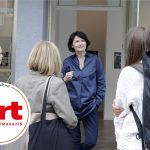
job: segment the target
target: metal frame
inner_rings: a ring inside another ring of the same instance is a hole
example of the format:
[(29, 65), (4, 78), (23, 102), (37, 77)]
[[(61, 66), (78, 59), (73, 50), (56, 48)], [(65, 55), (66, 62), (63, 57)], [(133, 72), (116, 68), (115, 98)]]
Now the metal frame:
[(11, 65), (11, 80), (10, 78), (12, 84), (13, 83), (15, 82), (15, 70), (16, 56), (16, 37), (17, 23), (17, 13), (18, 9), (17, 11), (18, 6), (17, 8), (18, 4), (18, 0), (14, 0), (14, 13), (13, 28), (12, 43), (12, 50)]
[(123, 4), (121, 3), (123, 3), (122, 0), (117, 1), (120, 3), (116, 6), (106, 5), (74, 5), (76, 4), (70, 5), (61, 5), (60, 0), (57, 0), (57, 2), (56, 7), (57, 5), (56, 9), (59, 10), (81, 10), (96, 11), (107, 11), (111, 10), (109, 11), (116, 10), (117, 10), (121, 8)]
[(137, 22), (136, 24), (138, 27), (139, 23), (139, 10), (140, 4), (140, 0), (137, 0)]
[(60, 6), (60, 0), (49, 0), (49, 24), (50, 22), (48, 33), (49, 31), (48, 38), (49, 39), (54, 42), (56, 41), (55, 33), (56, 27), (56, 21), (57, 11), (62, 10), (70, 10), (70, 11), (74, 10), (89, 11), (116, 11), (121, 9), (122, 6), (123, 8), (123, 2), (122, 0), (118, 1), (120, 2), (118, 7), (105, 7), (101, 5), (100, 7), (99, 5), (97, 6), (70, 6), (71, 5), (64, 6)]
[(113, 5), (115, 6), (111, 5), (74, 5), (76, 4), (68, 5), (62, 5), (60, 1), (61, 0), (57, 0), (57, 6), (70, 6), (68, 7), (72, 6), (81, 7), (79, 6), (92, 7), (121, 7), (122, 3), (122, 0), (118, 0), (119, 4), (118, 2), (118, 5)]
[(118, 10), (122, 7), (110, 7), (96, 6), (71, 6), (67, 5), (69, 6), (57, 6), (57, 8), (55, 9), (60, 10), (81, 10), (96, 11), (112, 11), (115, 10), (113, 11)]

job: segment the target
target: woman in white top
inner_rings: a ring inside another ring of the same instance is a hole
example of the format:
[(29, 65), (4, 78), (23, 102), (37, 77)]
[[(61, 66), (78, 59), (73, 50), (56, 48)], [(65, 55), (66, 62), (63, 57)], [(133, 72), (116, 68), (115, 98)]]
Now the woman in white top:
[(128, 34), (128, 44), (127, 48), (128, 48), (125, 67), (123, 68), (120, 74), (117, 85), (116, 94), (113, 107), (115, 115), (116, 115), (114, 119), (115, 132), (117, 144), (117, 149), (122, 150), (142, 150), (142, 146), (141, 139), (139, 141), (136, 137), (138, 130), (132, 113), (129, 108), (130, 105), (133, 104), (134, 109), (141, 121), (142, 121), (142, 111), (143, 91), (143, 87), (144, 81), (143, 74), (138, 71), (134, 68), (131, 66), (134, 64), (139, 63), (139, 65), (142, 65), (142, 59), (143, 53), (146, 49), (147, 48), (145, 43), (148, 37), (146, 35), (148, 34), (146, 34), (148, 30), (144, 27), (135, 27), (131, 29), (130, 30)]

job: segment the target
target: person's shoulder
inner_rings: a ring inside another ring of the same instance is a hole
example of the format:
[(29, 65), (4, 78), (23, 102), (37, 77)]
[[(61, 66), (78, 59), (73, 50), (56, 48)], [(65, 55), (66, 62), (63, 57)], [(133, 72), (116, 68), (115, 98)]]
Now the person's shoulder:
[(92, 57), (99, 57), (97, 55), (87, 51), (86, 55)]
[(131, 66), (128, 66), (124, 67), (121, 71), (121, 75), (128, 76), (129, 77), (133, 77), (140, 74), (140, 72), (136, 70), (136, 69)]
[(136, 69), (131, 66), (125, 66), (122, 70), (122, 72), (136, 72)]
[(88, 58), (89, 56), (89, 59), (91, 59), (95, 61), (97, 61), (99, 59), (98, 56), (98, 55), (88, 52), (86, 54)]
[(72, 55), (68, 56), (67, 58), (65, 58), (63, 62), (67, 62), (72, 60), (75, 56), (76, 55)]
[(53, 85), (58, 86), (64, 84), (65, 84), (63, 80), (59, 77), (54, 76), (53, 75), (52, 80)]
[(16, 80), (16, 83), (22, 82), (23, 81), (31, 77), (29, 75), (25, 75), (20, 77)]
[(27, 84), (27, 82), (31, 80), (31, 77), (29, 75), (25, 75), (23, 76), (22, 76), (15, 81), (14, 85), (18, 87), (19, 88), (20, 88), (26, 84)]
[(64, 59), (64, 60), (68, 60), (72, 59), (77, 55), (73, 54), (69, 56)]

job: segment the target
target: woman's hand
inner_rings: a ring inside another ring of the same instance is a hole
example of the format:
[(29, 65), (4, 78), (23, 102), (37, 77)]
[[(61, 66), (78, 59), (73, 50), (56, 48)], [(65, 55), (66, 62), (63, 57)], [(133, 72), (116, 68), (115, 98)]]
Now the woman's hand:
[(124, 108), (120, 107), (115, 105), (115, 103), (114, 101), (112, 105), (112, 109), (113, 111), (115, 116), (118, 117), (124, 110)]
[(73, 71), (69, 71), (71, 72), (67, 72), (63, 79), (66, 83), (67, 82), (72, 79), (73, 75)]

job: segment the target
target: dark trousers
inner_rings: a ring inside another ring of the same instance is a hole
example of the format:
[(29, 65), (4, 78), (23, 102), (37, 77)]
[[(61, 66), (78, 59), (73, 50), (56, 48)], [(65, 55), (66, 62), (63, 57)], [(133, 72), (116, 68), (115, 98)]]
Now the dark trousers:
[[(73, 141), (75, 145), (75, 150), (90, 150), (96, 145), (98, 133), (98, 111), (96, 107), (90, 114), (83, 118), (79, 120), (78, 119), (78, 124), (76, 128), (72, 129), (71, 132), (73, 139)], [(81, 135), (80, 124), (81, 120), (83, 124), (84, 136), (83, 135), (84, 139), (82, 143), (81, 141)]]

